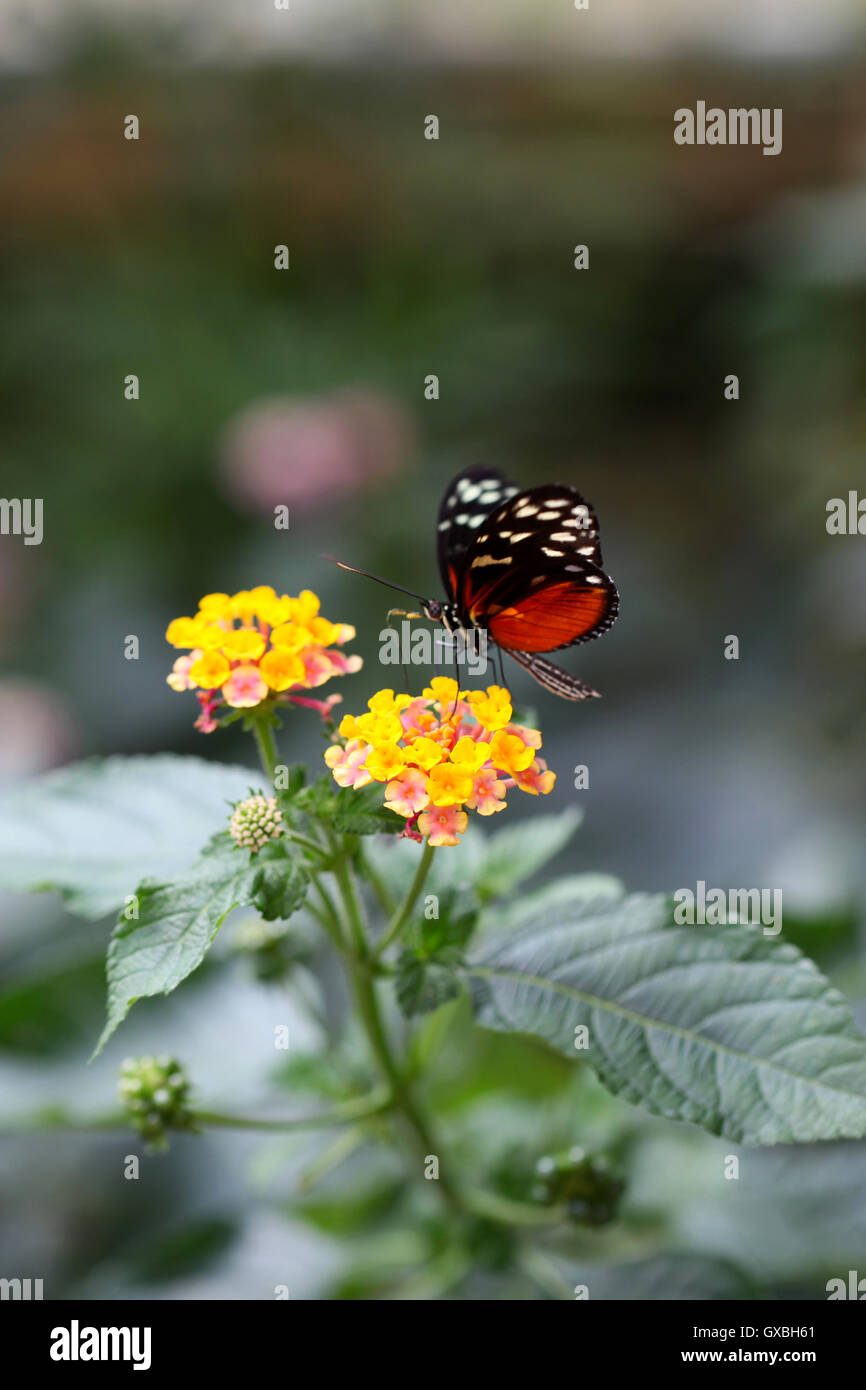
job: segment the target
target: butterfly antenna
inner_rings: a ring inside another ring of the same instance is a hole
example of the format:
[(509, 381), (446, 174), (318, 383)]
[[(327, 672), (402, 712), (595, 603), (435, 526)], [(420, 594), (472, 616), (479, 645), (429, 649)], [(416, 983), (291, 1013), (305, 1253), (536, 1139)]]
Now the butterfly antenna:
[(424, 597), (399, 585), (393, 583), (362, 569), (348, 565), (329, 555), (323, 555), (324, 558), (334, 563), (343, 570), (363, 576), (392, 589), (415, 599), (422, 604), (426, 601)]

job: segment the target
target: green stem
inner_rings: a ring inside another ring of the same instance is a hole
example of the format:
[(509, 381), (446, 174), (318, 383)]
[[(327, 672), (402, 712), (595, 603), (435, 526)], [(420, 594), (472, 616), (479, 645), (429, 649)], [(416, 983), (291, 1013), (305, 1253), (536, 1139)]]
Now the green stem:
[[(246, 1117), (208, 1111), (190, 1111), (189, 1116), (194, 1124), (216, 1127), (285, 1132), (309, 1128), (321, 1128), (354, 1123), (387, 1112), (393, 1105), (392, 1095), (385, 1087), (378, 1087), (367, 1096), (357, 1097), (319, 1113), (289, 1118), (266, 1118)], [(60, 1129), (77, 1132), (92, 1132), (130, 1128), (130, 1117), (122, 1111), (91, 1117), (78, 1117), (55, 1109), (15, 1120), (0, 1131), (5, 1136), (50, 1129)]]
[(263, 770), (273, 789), (274, 783), (278, 754), (272, 726), (262, 718), (252, 720), (252, 727), (258, 749)]
[(572, 1286), (568, 1285), (553, 1264), (539, 1251), (528, 1249), (520, 1255), (520, 1263), (533, 1282), (552, 1298), (558, 1300), (573, 1299), (575, 1295)]
[(441, 1150), (417, 1104), (410, 1085), (394, 1059), (380, 1013), (373, 980), (366, 963), (349, 956), (346, 962), (350, 982), (367, 1038), (379, 1066), (391, 1089), (395, 1108), (402, 1115), (409, 1137), (423, 1166), (429, 1156), (440, 1157), (440, 1173), (438, 1187), (444, 1199), (455, 1215), (462, 1215), (463, 1207), (456, 1189), (447, 1176), (442, 1174)]
[(380, 1087), (369, 1096), (353, 1100), (316, 1114), (285, 1119), (274, 1119), (236, 1116), (215, 1112), (193, 1111), (190, 1116), (194, 1123), (215, 1127), (287, 1132), (309, 1128), (324, 1128), (355, 1122), (384, 1113), (393, 1104), (390, 1095)]
[(509, 1226), (535, 1227), (561, 1224), (567, 1214), (563, 1206), (549, 1207), (530, 1205), (507, 1198), (497, 1193), (474, 1189), (464, 1191), (464, 1199), (468, 1207), (477, 1214)]
[[(354, 942), (354, 950), (350, 945), (344, 956), (348, 979), (369, 1044), (381, 1072), (390, 1089), (395, 1109), (401, 1116), (409, 1138), (422, 1164), (431, 1156), (440, 1157), (441, 1151), (415, 1098), (411, 1084), (394, 1058), (379, 1008), (373, 972), (374, 962), (368, 950), (356, 888), (345, 852), (336, 859), (334, 870)], [(402, 906), (388, 930), (391, 938), (399, 931), (417, 899), (432, 860), (432, 852), (427, 845), (412, 885)], [(455, 1215), (463, 1215), (463, 1208), (458, 1192), (448, 1176), (440, 1172), (438, 1190)]]
[(284, 833), (286, 838), (300, 845), (309, 851), (314, 852), (325, 864), (330, 857), (327, 850), (310, 838), (293, 830), (286, 830)]
[(395, 904), (390, 890), (382, 877), (366, 855), (362, 846), (360, 853), (360, 864), (362, 872), (372, 887), (385, 916), (390, 919), (395, 909)]
[(350, 935), (357, 955), (363, 960), (368, 954), (368, 946), (362, 918), (362, 910), (354, 880), (350, 871), (345, 853), (338, 856), (333, 866), (334, 875), (339, 887), (348, 923)]
[(374, 957), (380, 956), (401, 932), (413, 909), (422, 890), (433, 861), (434, 850), (428, 840), (425, 844), (412, 883), (402, 903), (393, 916), (373, 953)]
[(328, 891), (317, 875), (313, 874), (311, 878), (311, 883), (314, 890), (318, 895), (322, 904), (322, 911), (315, 913), (329, 934), (336, 949), (342, 954), (345, 950), (339, 913)]

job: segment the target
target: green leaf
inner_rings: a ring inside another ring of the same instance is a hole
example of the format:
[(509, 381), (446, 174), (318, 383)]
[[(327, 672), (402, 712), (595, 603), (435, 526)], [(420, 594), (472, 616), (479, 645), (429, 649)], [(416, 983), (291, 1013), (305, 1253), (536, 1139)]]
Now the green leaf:
[[(762, 1144), (866, 1136), (866, 1039), (859, 1033), (841, 996), (798, 949), (746, 927), (676, 927), (671, 925), (669, 901), (659, 896), (637, 895), (618, 901), (584, 903), (558, 915), (548, 912), (515, 932), (488, 937), (479, 955), (466, 967), (478, 1022), (494, 1030), (535, 1034), (572, 1059), (589, 1061), (609, 1090), (660, 1115), (694, 1122), (736, 1141)], [(575, 1028), (588, 1028), (588, 1048), (575, 1051)]]
[(454, 889), (446, 889), (439, 899), (437, 918), (424, 917), (411, 927), (407, 947), (398, 959), (395, 985), (398, 1004), (407, 1017), (435, 1010), (461, 992), (462, 985), (456, 970), (464, 954), (463, 949), (471, 936), (478, 919), (478, 909), (472, 894), (460, 894)]
[(309, 883), (309, 878), (306, 872), (289, 854), (283, 842), (276, 841), (264, 847), (255, 857), (252, 867), (257, 871), (254, 877), (252, 902), (266, 921), (288, 920), (304, 900)]
[(302, 790), (306, 782), (306, 768), (300, 764), (295, 764), (288, 768), (287, 786), (280, 792), (280, 799), (287, 798), (290, 802)]
[(332, 828), (343, 834), (368, 835), (383, 833), (398, 834), (405, 828), (406, 820), (383, 805), (384, 785), (375, 782), (362, 788), (337, 788), (331, 779), (323, 778), (309, 787), (304, 788), (294, 797), (293, 806), (328, 821)]
[(201, 1273), (225, 1255), (241, 1234), (238, 1222), (222, 1215), (204, 1215), (191, 1218), (186, 1225), (166, 1231), (160, 1230), (144, 1239), (137, 1247), (133, 1246), (127, 1255), (130, 1279), (149, 1284), (168, 1282)]
[(149, 876), (166, 881), (184, 872), (196, 857), (203, 842), (228, 821), (228, 802), (246, 796), (251, 776), (249, 769), (206, 762), (198, 758), (158, 755), (76, 763), (0, 796), (0, 888), (12, 891), (57, 891), (73, 912), (96, 919), (119, 909), (138, 883)]
[(292, 1216), (302, 1219), (327, 1234), (337, 1236), (353, 1236), (363, 1231), (376, 1228), (400, 1205), (405, 1189), (405, 1183), (401, 1178), (355, 1188), (348, 1193), (343, 1192), (332, 1196), (312, 1198), (293, 1204), (290, 1210)]
[(549, 913), (561, 916), (568, 910), (603, 900), (621, 899), (625, 893), (620, 881), (609, 874), (589, 873), (565, 875), (553, 880), (534, 892), (522, 893), (507, 903), (495, 903), (485, 908), (484, 927), (515, 928)]
[(487, 840), (476, 887), (482, 900), (509, 894), (521, 883), (539, 870), (567, 844), (582, 820), (582, 811), (571, 809), (555, 814), (538, 816), (509, 825), (496, 832)]
[(397, 1001), (403, 1013), (408, 1017), (433, 1011), (461, 992), (461, 981), (454, 964), (435, 960), (425, 961), (410, 951), (403, 951), (398, 959), (395, 987)]
[(168, 994), (201, 964), (227, 914), (237, 906), (253, 904), (257, 892), (262, 888), (262, 869), (249, 854), (234, 847), (227, 837), (219, 837), (205, 852), (187, 876), (169, 884), (147, 881), (139, 887), (137, 895), (138, 916), (128, 921), (123, 914), (114, 929), (107, 960), (108, 990), (107, 1022), (93, 1055), (97, 1056), (136, 1000), (160, 993)]

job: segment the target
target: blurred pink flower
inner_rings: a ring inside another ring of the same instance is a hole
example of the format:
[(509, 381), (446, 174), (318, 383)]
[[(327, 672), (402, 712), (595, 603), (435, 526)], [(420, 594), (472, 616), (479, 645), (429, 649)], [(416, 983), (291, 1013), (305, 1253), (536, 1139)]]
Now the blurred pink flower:
[(280, 504), (302, 511), (324, 506), (343, 494), (356, 492), (389, 476), (403, 468), (413, 447), (413, 432), (406, 413), (396, 400), (383, 393), (357, 388), (319, 397), (302, 398), (282, 397), (257, 400), (228, 423), (219, 442), (219, 468), (230, 496), (245, 511), (268, 512)]
[(48, 686), (21, 678), (11, 678), (0, 681), (0, 781), (36, 775), (68, 760), (77, 753), (80, 743), (80, 732), (72, 714), (61, 697)]

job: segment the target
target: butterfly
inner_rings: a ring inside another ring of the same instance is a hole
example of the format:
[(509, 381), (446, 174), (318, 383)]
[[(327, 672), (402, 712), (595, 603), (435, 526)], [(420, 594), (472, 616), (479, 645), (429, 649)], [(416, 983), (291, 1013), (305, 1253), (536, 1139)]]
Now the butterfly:
[(453, 479), (442, 498), (437, 521), (438, 564), (446, 595), (445, 600), (417, 598), (427, 619), (441, 622), (449, 632), (485, 630), (489, 640), (520, 664), (544, 688), (563, 699), (583, 700), (599, 693), (541, 655), (591, 640), (611, 628), (618, 612), (619, 598), (615, 585), (603, 569), (597, 518), (589, 504), (572, 487), (550, 484), (522, 490), (493, 469), (472, 466)]

